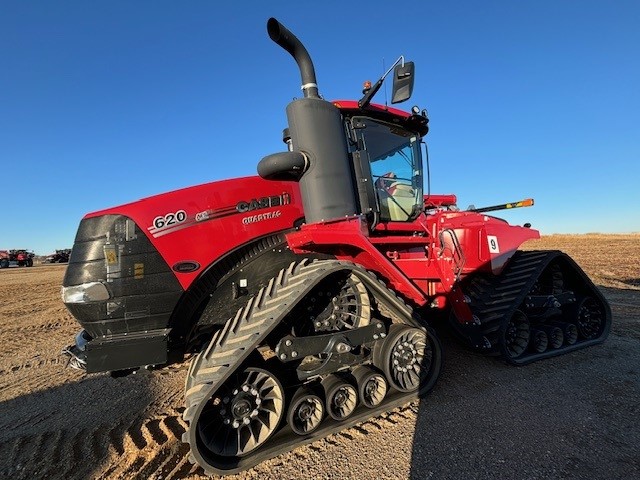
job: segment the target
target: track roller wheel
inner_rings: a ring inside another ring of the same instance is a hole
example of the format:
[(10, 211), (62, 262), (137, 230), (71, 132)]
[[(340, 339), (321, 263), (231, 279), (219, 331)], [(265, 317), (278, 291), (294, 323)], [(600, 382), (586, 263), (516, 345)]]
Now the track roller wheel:
[(325, 409), (324, 404), (321, 398), (306, 387), (300, 387), (294, 395), (287, 414), (287, 422), (294, 433), (298, 435), (305, 435), (310, 434), (316, 430), (321, 424), (324, 414)]
[(550, 325), (544, 325), (540, 328), (546, 333), (548, 340), (548, 347), (552, 349), (556, 349), (561, 348), (564, 342), (564, 335), (562, 329), (558, 327)]
[(578, 331), (577, 326), (571, 323), (561, 322), (552, 322), (551, 325), (561, 328), (563, 332), (565, 344), (569, 346), (573, 345), (577, 342), (578, 338)]
[(198, 435), (201, 442), (211, 453), (225, 457), (241, 457), (249, 454), (267, 441), (277, 428), (284, 414), (284, 392), (282, 386), (276, 377), (266, 370), (255, 368), (248, 368), (240, 373), (229, 378), (215, 393), (204, 408), (197, 423)]
[(360, 366), (354, 370), (353, 375), (356, 380), (358, 388), (358, 394), (360, 402), (368, 408), (374, 408), (381, 404), (384, 399), (388, 389), (386, 380), (383, 374), (373, 368), (365, 366)]
[(330, 417), (336, 420), (344, 420), (353, 413), (357, 404), (358, 395), (355, 387), (339, 376), (332, 374), (325, 378), (322, 383), (325, 393), (327, 411)]
[(520, 310), (516, 310), (506, 326), (503, 337), (506, 354), (511, 358), (516, 358), (522, 355), (525, 351), (530, 340), (531, 334), (530, 324), (527, 315)]
[(594, 298), (588, 296), (583, 298), (577, 303), (576, 310), (576, 323), (579, 334), (583, 339), (588, 340), (594, 339), (601, 334), (605, 324), (605, 315), (603, 310)]
[(542, 330), (535, 329), (531, 329), (531, 335), (530, 348), (532, 352), (537, 353), (542, 353), (546, 351), (549, 343), (548, 337), (546, 333)]
[(440, 347), (437, 341), (433, 342), (427, 338), (427, 333), (422, 329), (394, 323), (390, 328), (387, 336), (384, 341), (377, 345), (374, 351), (374, 364), (384, 372), (388, 382), (392, 387), (402, 392), (412, 392), (421, 388), (426, 391), (430, 388), (432, 371), (439, 371), (440, 355)]

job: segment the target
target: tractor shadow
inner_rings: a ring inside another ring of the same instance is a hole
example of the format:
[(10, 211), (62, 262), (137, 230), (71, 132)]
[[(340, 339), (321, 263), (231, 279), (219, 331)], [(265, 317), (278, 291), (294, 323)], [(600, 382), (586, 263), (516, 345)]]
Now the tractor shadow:
[(129, 442), (134, 446), (143, 447), (145, 440), (139, 432), (144, 409), (155, 400), (147, 376), (133, 376), (116, 379), (104, 374), (73, 379), (77, 375), (70, 375), (62, 385), (23, 395), (0, 403), (0, 478), (24, 479), (45, 478), (83, 479), (96, 477), (107, 458), (115, 452), (120, 454), (125, 452), (125, 437), (129, 436)]
[(624, 324), (640, 326), (640, 300), (632, 316), (620, 319), (621, 326), (615, 326), (622, 314), (613, 307), (614, 329), (605, 343), (521, 367), (513, 367), (496, 358), (486, 357), (464, 348), (445, 331), (437, 331), (445, 350), (443, 371), (436, 386), (419, 404), (413, 441), (410, 479), (438, 479), (623, 478), (640, 478), (640, 467), (636, 447), (640, 439), (640, 411), (637, 400), (640, 396), (640, 338), (628, 332)]

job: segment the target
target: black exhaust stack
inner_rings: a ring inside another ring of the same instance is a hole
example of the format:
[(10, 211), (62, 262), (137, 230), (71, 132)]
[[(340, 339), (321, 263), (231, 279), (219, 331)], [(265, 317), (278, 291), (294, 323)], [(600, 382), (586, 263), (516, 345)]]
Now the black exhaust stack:
[[(298, 179), (302, 196), (306, 222), (313, 223), (355, 215), (357, 212), (356, 201), (345, 133), (339, 108), (319, 97), (314, 67), (307, 50), (293, 34), (275, 19), (271, 18), (266, 25), (270, 38), (293, 56), (299, 66), (302, 82), (303, 98), (295, 100), (287, 106), (287, 115), (293, 152), (285, 152), (267, 156), (258, 164), (258, 173), (264, 178), (276, 180), (285, 180)], [(304, 156), (304, 162), (301, 161), (300, 155)]]
[(304, 46), (295, 35), (293, 35), (290, 31), (274, 18), (270, 18), (267, 23), (267, 31), (271, 39), (277, 44), (287, 51), (296, 61), (300, 70), (302, 83), (302, 88), (305, 98), (319, 98), (314, 66), (308, 52)]

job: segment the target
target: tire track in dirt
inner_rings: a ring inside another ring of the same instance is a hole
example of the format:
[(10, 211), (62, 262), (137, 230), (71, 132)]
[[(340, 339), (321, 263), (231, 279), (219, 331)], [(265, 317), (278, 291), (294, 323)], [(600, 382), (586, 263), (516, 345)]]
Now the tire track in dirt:
[(123, 434), (121, 442), (115, 441), (115, 449), (125, 454), (126, 461), (113, 464), (100, 473), (97, 477), (102, 479), (115, 478), (148, 478), (152, 476), (159, 477), (164, 479), (171, 478), (177, 471), (181, 471), (188, 452), (188, 447), (182, 444), (180, 438), (186, 429), (186, 425), (179, 411), (174, 411), (173, 413), (148, 419), (142, 422), (137, 421), (129, 426)]
[[(28, 357), (33, 358), (34, 353), (41, 355), (53, 353), (58, 354), (64, 344), (70, 344), (77, 329), (69, 322), (60, 317), (57, 317), (44, 324), (22, 325), (0, 325), (0, 331), (2, 331), (2, 350), (0, 354), (0, 374), (7, 369), (7, 363), (13, 362), (17, 359)], [(56, 345), (52, 351), (52, 345)]]
[(13, 371), (6, 373), (2, 376), (2, 383), (0, 383), (0, 402), (20, 395), (27, 388), (33, 393), (51, 388), (52, 383), (59, 385), (65, 384), (72, 380), (64, 367), (58, 362), (53, 360), (42, 363), (39, 367), (33, 368), (33, 366), (15, 366)]
[[(7, 466), (0, 470), (0, 478), (24, 479), (53, 477), (58, 478), (148, 478), (152, 475), (170, 478), (180, 472), (184, 472), (188, 449), (179, 439), (187, 428), (179, 411), (141, 421), (137, 420), (129, 424), (103, 425), (91, 429), (47, 431), (34, 435), (22, 435), (2, 444), (0, 448), (0, 457)], [(101, 473), (94, 471), (96, 465), (108, 465)]]
[(3, 329), (3, 333), (13, 335), (25, 333), (26, 334), (30, 334), (35, 331), (35, 332), (39, 333), (60, 328), (66, 323), (68, 327), (69, 322), (65, 322), (61, 319), (57, 319), (59, 320), (48, 322), (43, 324), (23, 325), (19, 325), (5, 326)]
[(23, 370), (36, 370), (36, 369), (48, 366), (56, 366), (60, 365), (64, 366), (68, 363), (67, 359), (60, 355), (55, 357), (45, 358), (31, 359), (19, 364), (13, 365), (6, 367), (0, 368), (0, 375), (9, 375), (19, 373)]
[(634, 309), (640, 309), (640, 305), (628, 303), (614, 302), (609, 301), (609, 303), (611, 307), (629, 308)]
[[(202, 470), (188, 461), (189, 447), (180, 440), (187, 426), (177, 408), (171, 415), (156, 417), (132, 424), (126, 431), (121, 445), (113, 441), (122, 458), (127, 459), (122, 463), (116, 463), (107, 468), (96, 477), (100, 479), (119, 478), (135, 479), (158, 478), (166, 479), (183, 478), (187, 475), (203, 474)], [(356, 437), (379, 434), (388, 428), (393, 427), (404, 421), (414, 421), (418, 406), (414, 403), (410, 403), (357, 425), (317, 441), (307, 446), (273, 459), (275, 463), (290, 455), (305, 457), (304, 448), (308, 448), (312, 452), (323, 452), (335, 447), (341, 447), (344, 442), (352, 440)]]

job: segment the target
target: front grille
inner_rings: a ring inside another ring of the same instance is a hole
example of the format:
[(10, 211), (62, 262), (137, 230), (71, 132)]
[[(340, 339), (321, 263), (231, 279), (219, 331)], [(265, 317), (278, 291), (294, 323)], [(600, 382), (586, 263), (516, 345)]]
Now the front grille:
[(63, 282), (64, 287), (99, 281), (105, 283), (111, 295), (109, 300), (102, 302), (66, 304), (67, 308), (93, 338), (109, 335), (166, 328), (171, 314), (183, 291), (174, 274), (142, 230), (128, 217), (121, 215), (105, 215), (82, 220), (78, 230), (67, 270)]

